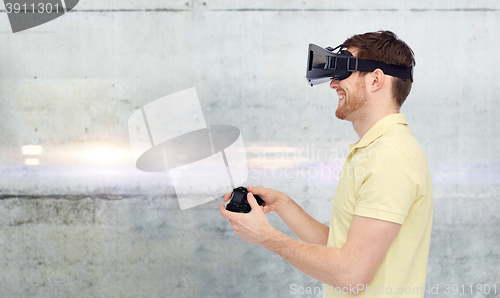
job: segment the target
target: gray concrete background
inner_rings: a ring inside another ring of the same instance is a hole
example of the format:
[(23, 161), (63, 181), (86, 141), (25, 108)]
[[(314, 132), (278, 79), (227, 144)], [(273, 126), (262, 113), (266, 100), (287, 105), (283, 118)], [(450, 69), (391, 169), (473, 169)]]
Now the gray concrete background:
[[(325, 85), (308, 87), (304, 75), (307, 43), (335, 46), (353, 34), (382, 29), (394, 30), (416, 52), (415, 84), (403, 110), (412, 131), (427, 153), (433, 176), (435, 195), (434, 223), (426, 284), (439, 287), (439, 294), (425, 297), (500, 297), (500, 203), (499, 106), (499, 95), (500, 5), (498, 1), (177, 1), (106, 1), (81, 1), (73, 11), (53, 21), (26, 31), (12, 34), (5, 10), (0, 18), (0, 226), (0, 297), (290, 297), (290, 284), (306, 287), (321, 285), (273, 254), (257, 246), (241, 242), (218, 212), (219, 200), (181, 212), (166, 175), (136, 171), (128, 142), (127, 119), (135, 110), (157, 98), (195, 86), (208, 124), (233, 124), (241, 129), (251, 168), (247, 185), (261, 185), (283, 190), (320, 221), (328, 224), (338, 173), (349, 144), (358, 140), (350, 124), (334, 118), (337, 96)], [(39, 156), (22, 155), (22, 145), (41, 145), (44, 153)], [(468, 294), (445, 294), (446, 284), (464, 286)], [(271, 224), (292, 236), (276, 215), (268, 215)], [(39, 157), (40, 166), (24, 166), (27, 157)], [(491, 286), (490, 294), (480, 293), (477, 284)]]

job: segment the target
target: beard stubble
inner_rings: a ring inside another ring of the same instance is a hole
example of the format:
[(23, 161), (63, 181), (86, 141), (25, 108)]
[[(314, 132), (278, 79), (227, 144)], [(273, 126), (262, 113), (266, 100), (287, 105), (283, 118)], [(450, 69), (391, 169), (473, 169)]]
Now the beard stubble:
[[(343, 107), (338, 107), (335, 113), (336, 117), (344, 121), (349, 115), (358, 110), (364, 105), (366, 101), (366, 97), (365, 82), (363, 78), (359, 76), (356, 86), (356, 90), (350, 96), (349, 100), (347, 100), (347, 93), (345, 98)], [(341, 90), (345, 92), (342, 88)]]

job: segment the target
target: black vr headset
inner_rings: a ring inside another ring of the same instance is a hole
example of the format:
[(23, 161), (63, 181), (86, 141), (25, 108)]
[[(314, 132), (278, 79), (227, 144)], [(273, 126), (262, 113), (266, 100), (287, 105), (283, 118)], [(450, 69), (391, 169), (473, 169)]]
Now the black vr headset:
[[(311, 86), (334, 80), (343, 80), (349, 77), (352, 72), (359, 71), (371, 72), (378, 68), (382, 70), (385, 74), (400, 78), (409, 79), (413, 82), (413, 66), (399, 66), (385, 63), (380, 61), (365, 59), (359, 59), (346, 50), (342, 50), (343, 44), (333, 48), (329, 47), (323, 48), (313, 44), (309, 44), (308, 59), (306, 75), (308, 82)], [(333, 52), (338, 49), (337, 53)]]

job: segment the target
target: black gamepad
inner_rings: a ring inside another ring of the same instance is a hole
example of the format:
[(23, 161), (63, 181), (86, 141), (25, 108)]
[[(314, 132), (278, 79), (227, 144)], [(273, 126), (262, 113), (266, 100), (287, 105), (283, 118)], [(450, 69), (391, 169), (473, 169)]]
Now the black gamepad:
[[(248, 192), (247, 188), (245, 187), (240, 186), (240, 187), (233, 189), (231, 196), (230, 202), (226, 205), (226, 210), (232, 211), (233, 212), (244, 213), (248, 213), (251, 211), (251, 207), (248, 202), (247, 200), (247, 196)], [(264, 206), (264, 202), (258, 195), (254, 195), (255, 198), (257, 202), (260, 206)]]

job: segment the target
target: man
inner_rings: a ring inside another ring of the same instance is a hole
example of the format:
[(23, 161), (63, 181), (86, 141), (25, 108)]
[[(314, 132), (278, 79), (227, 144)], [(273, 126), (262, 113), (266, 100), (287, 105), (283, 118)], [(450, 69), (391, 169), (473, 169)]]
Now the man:
[[(398, 111), (411, 90), (411, 80), (390, 76), (379, 68), (369, 72), (356, 71), (344, 79), (331, 81), (330, 87), (337, 92), (339, 100), (336, 116), (340, 119), (351, 121), (360, 140), (350, 146), (351, 150), (342, 169), (333, 205), (330, 227), (325, 226), (311, 217), (288, 196), (278, 191), (259, 187), (249, 187), (249, 191), (260, 196), (265, 202), (265, 207), (259, 207), (252, 194), (247, 195), (252, 211), (247, 214), (228, 212), (222, 204), (220, 212), (229, 222), (242, 240), (257, 244), (278, 254), (298, 269), (325, 284), (323, 290), (326, 297), (346, 297), (352, 295), (363, 297), (424, 297), (425, 282), (432, 221), (432, 182), (425, 154), (409, 130), (404, 115)], [(342, 47), (358, 58), (381, 61), (391, 65), (410, 66), (414, 65), (413, 51), (391, 31), (378, 31), (354, 36), (346, 40)], [(296, 241), (270, 226), (264, 214), (272, 211), (276, 211), (301, 241)], [(224, 201), (228, 201), (230, 194), (226, 194)]]

